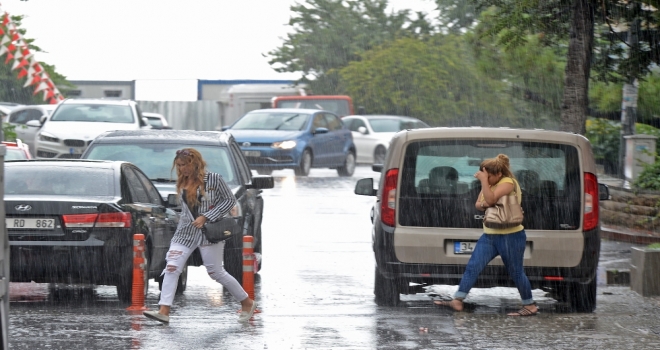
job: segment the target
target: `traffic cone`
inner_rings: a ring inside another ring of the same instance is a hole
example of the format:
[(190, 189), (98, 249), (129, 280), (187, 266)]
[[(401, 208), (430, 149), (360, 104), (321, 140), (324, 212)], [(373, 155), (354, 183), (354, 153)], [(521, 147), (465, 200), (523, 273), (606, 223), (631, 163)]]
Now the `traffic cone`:
[(146, 269), (145, 262), (146, 260), (145, 255), (146, 247), (144, 234), (135, 234), (133, 242), (133, 269), (131, 306), (128, 307), (127, 310), (137, 312), (143, 311), (148, 309), (144, 306), (145, 301), (144, 290), (145, 286), (144, 283), (145, 267)]
[(255, 258), (253, 250), (253, 244), (254, 240), (253, 236), (243, 236), (243, 289), (247, 292), (250, 299), (254, 300), (254, 262)]

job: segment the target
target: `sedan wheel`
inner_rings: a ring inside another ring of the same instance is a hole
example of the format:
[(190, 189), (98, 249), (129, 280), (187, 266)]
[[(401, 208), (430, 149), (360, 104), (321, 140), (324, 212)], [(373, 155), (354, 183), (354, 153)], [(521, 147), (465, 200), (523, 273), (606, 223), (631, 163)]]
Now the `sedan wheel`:
[(385, 147), (381, 146), (379, 146), (375, 149), (374, 156), (374, 164), (384, 164), (385, 157), (386, 153), (386, 151)]
[(312, 156), (310, 151), (309, 150), (305, 150), (302, 155), (299, 167), (293, 169), (296, 176), (308, 176), (312, 163)]
[(339, 176), (348, 177), (352, 176), (355, 170), (356, 165), (356, 161), (355, 156), (353, 152), (350, 152), (346, 157), (345, 161), (343, 166), (337, 168), (337, 172)]

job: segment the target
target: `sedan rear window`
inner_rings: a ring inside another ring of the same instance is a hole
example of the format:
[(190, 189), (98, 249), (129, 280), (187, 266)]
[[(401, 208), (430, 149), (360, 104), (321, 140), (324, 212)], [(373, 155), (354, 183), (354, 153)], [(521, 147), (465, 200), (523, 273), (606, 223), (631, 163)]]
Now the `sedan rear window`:
[(424, 123), (420, 121), (411, 120), (403, 119), (385, 118), (381, 119), (369, 118), (369, 122), (374, 132), (396, 132), (407, 129), (428, 128), (426, 127), (430, 127)]
[(92, 197), (97, 196), (112, 196), (114, 192), (114, 177), (112, 169), (106, 169), (79, 167), (71, 167), (51, 166), (47, 167), (23, 166), (10, 166), (5, 168), (5, 193), (19, 195), (51, 195)]
[(310, 115), (301, 113), (290, 113), (274, 112), (270, 113), (266, 112), (254, 112), (246, 115), (235, 123), (231, 128), (235, 130), (285, 130), (296, 131), (303, 130), (309, 119)]
[(56, 111), (50, 119), (50, 121), (68, 121), (91, 122), (118, 123), (133, 123), (134, 121), (133, 114), (130, 106), (116, 105), (86, 104), (87, 105), (77, 104), (72, 104), (68, 105), (61, 105)]
[(101, 144), (92, 144), (85, 157), (87, 159), (110, 160), (118, 160), (130, 162), (140, 168), (150, 179), (171, 180), (176, 181), (176, 172), (172, 167), (176, 151), (185, 148), (194, 148), (200, 152), (207, 164), (207, 170), (213, 172), (221, 174), (228, 185), (237, 183), (234, 166), (227, 147), (216, 145), (174, 144), (162, 143), (128, 144)]
[(495, 157), (500, 153), (506, 154), (510, 159), (511, 168), (521, 187), (523, 196), (522, 205), (525, 212), (524, 228), (550, 230), (575, 229), (579, 227), (581, 204), (581, 177), (577, 149), (572, 146), (544, 143), (522, 142), (473, 141), (430, 141), (413, 143), (407, 147), (403, 167), (400, 199), (399, 204), (399, 221), (401, 225), (409, 226), (469, 228), (478, 228), (482, 226), (481, 216), (483, 213), (476, 210), (474, 204), (481, 189), (481, 183), (472, 176), (478, 171), (482, 160)]

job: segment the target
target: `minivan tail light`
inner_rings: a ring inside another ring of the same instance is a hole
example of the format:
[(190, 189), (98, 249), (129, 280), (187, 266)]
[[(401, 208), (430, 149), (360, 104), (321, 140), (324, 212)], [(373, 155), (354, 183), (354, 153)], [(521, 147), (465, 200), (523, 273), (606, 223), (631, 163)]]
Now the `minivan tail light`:
[(599, 207), (598, 184), (596, 175), (591, 173), (584, 173), (584, 207), (583, 230), (586, 231), (595, 229), (598, 225), (599, 221)]
[(89, 227), (108, 228), (126, 228), (131, 227), (132, 221), (131, 214), (126, 212), (120, 212), (118, 213), (83, 214), (75, 214), (63, 215), (62, 218), (63, 225), (67, 228), (85, 228)]
[(387, 171), (385, 178), (385, 182), (383, 190), (381, 194), (381, 222), (389, 226), (395, 226), (396, 194), (398, 175), (399, 169), (395, 168)]

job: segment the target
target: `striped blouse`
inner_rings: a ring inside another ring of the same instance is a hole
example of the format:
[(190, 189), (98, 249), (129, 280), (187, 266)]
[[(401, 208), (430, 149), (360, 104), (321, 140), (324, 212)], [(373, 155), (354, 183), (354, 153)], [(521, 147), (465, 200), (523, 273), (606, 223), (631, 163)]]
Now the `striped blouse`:
[[(220, 174), (210, 172), (206, 172), (204, 179), (206, 195), (202, 197), (201, 202), (198, 206), (198, 214), (205, 216), (209, 222), (216, 221), (228, 213), (236, 203), (236, 199), (230, 188), (227, 185)], [(173, 243), (178, 243), (186, 246), (192, 248), (195, 243), (199, 241), (201, 236), (202, 245), (207, 245), (212, 244), (204, 236), (201, 229), (197, 228), (192, 225), (194, 218), (185, 201), (182, 200), (182, 209), (181, 214), (176, 231), (171, 241)], [(197, 192), (199, 199), (200, 193), (199, 188)]]

